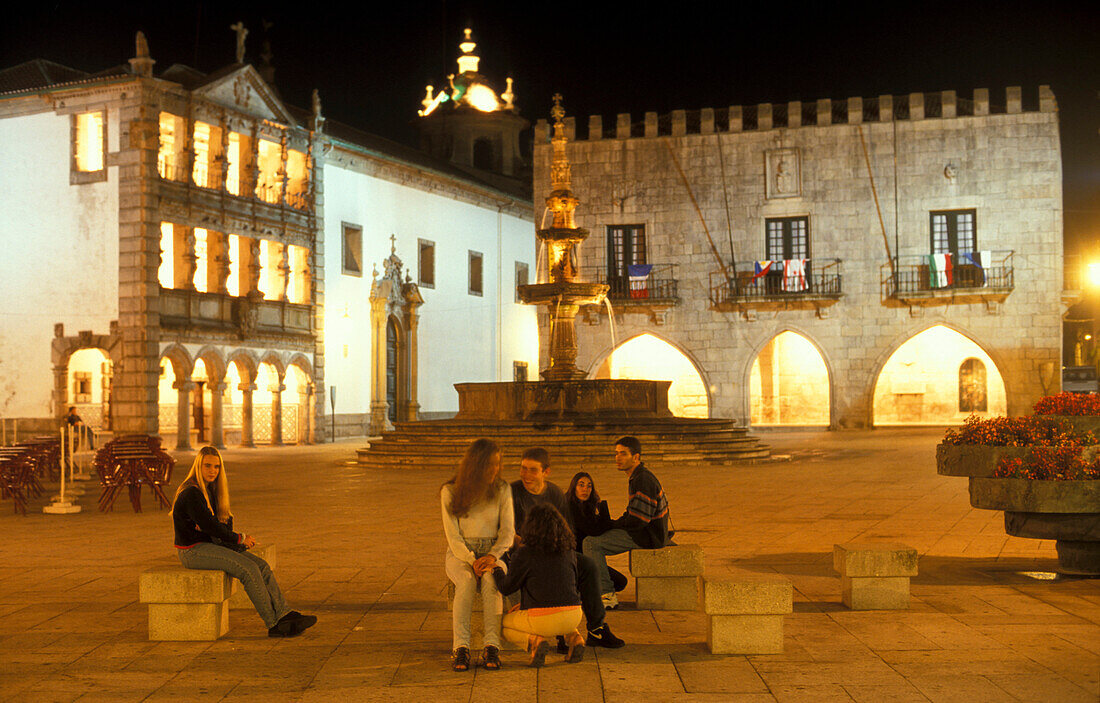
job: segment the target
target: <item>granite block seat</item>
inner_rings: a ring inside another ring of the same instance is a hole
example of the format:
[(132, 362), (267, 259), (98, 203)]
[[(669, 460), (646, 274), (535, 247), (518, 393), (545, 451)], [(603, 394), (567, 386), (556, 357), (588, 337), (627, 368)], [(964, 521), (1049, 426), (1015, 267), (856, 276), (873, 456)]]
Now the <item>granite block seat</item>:
[(150, 641), (192, 641), (215, 640), (228, 632), (229, 600), (238, 583), (223, 571), (187, 569), (181, 566), (147, 568), (139, 577), (139, 602), (149, 605), (148, 624)]
[(908, 609), (910, 594), (910, 577), (917, 575), (918, 557), (916, 550), (905, 545), (893, 543), (849, 543), (835, 545), (833, 555), (834, 569), (842, 578), (842, 604), (853, 610), (887, 610)]
[[(253, 609), (254, 607), (245, 590), (238, 580), (233, 577), (234, 587), (234, 591), (229, 600), (229, 605), (230, 609)], [(269, 543), (265, 544), (257, 544), (248, 551), (266, 561), (273, 573), (275, 569), (276, 551), (274, 543)]]
[(703, 588), (703, 609), (707, 618), (706, 640), (709, 651), (714, 654), (777, 654), (783, 652), (784, 645), (783, 634), (784, 616), (793, 612), (792, 584), (782, 577), (759, 574), (743, 574), (730, 579), (716, 580), (706, 579)]
[(704, 570), (704, 557), (702, 547), (697, 545), (677, 545), (654, 550), (635, 549), (630, 551), (629, 568), (636, 581), (636, 604), (638, 609), (661, 610), (697, 610), (699, 606), (700, 583)]

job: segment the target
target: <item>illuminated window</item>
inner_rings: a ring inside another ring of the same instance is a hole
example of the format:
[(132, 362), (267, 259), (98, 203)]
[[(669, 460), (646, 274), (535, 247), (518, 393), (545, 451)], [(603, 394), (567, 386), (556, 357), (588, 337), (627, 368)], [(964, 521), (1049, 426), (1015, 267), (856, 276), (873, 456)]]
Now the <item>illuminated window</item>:
[(184, 119), (166, 112), (161, 112), (159, 118), (159, 133), (158, 172), (162, 178), (170, 180), (185, 180), (183, 170), (183, 149), (186, 139)]
[(160, 243), (161, 259), (158, 271), (158, 278), (161, 286), (165, 288), (174, 288), (174, 240), (175, 238), (173, 224), (166, 222), (161, 222), (161, 236)]
[(418, 284), (423, 287), (434, 288), (435, 258), (434, 254), (435, 247), (434, 242), (428, 240), (418, 239), (419, 252), (418, 257)]
[(362, 276), (361, 260), (362, 256), (362, 229), (354, 224), (343, 223), (342, 272), (347, 275)]
[(953, 254), (957, 259), (959, 255), (976, 251), (976, 209), (968, 210), (942, 211), (930, 212), (931, 248), (931, 254)]
[(627, 281), (629, 277), (627, 266), (647, 263), (646, 233), (644, 225), (616, 225), (607, 227), (608, 263), (608, 280), (614, 286), (617, 281)]
[(265, 202), (276, 204), (280, 203), (282, 196), (282, 178), (280, 173), (282, 164), (282, 147), (277, 143), (261, 139), (258, 144), (258, 150), (259, 174), (256, 189), (256, 195)]
[(208, 292), (209, 252), (208, 231), (202, 228), (194, 228), (196, 265), (193, 281), (195, 290), (202, 292)]
[(92, 403), (92, 381), (91, 374), (87, 372), (74, 372), (73, 377), (74, 381), (73, 385), (74, 403)]
[(227, 170), (227, 179), (226, 186), (229, 193), (233, 195), (240, 195), (241, 191), (242, 136), (238, 133), (230, 132), (228, 139)]
[(309, 289), (310, 285), (308, 264), (309, 252), (308, 248), (292, 245), (287, 246), (290, 271), (288, 285), (287, 298), (291, 303), (309, 304)]
[(240, 239), (238, 235), (230, 234), (227, 237), (228, 272), (227, 283), (227, 290), (229, 295), (238, 296), (243, 294), (240, 289), (240, 264), (241, 260)]
[(528, 285), (529, 279), (529, 268), (527, 263), (521, 262), (515, 262), (515, 283), (516, 287), (515, 294), (515, 303), (521, 303), (519, 291), (520, 286)]
[(195, 121), (193, 137), (194, 160), (192, 177), (195, 184), (205, 188), (220, 188), (221, 175), (220, 171), (221, 155), (221, 129), (203, 122)]
[(271, 242), (261, 239), (259, 242), (259, 276), (257, 288), (265, 299), (270, 299), (269, 293), (272, 289), (269, 277), (271, 267), (269, 264), (270, 248)]
[(105, 154), (105, 126), (104, 111), (82, 113), (75, 116), (74, 163), (76, 170), (80, 172), (98, 172), (104, 170)]
[(307, 205), (308, 185), (309, 181), (308, 166), (308, 157), (299, 150), (287, 149), (287, 204), (300, 209), (305, 209)]
[(483, 296), (483, 253), (472, 251), (468, 251), (469, 257), (469, 275), (468, 292), (470, 295)]

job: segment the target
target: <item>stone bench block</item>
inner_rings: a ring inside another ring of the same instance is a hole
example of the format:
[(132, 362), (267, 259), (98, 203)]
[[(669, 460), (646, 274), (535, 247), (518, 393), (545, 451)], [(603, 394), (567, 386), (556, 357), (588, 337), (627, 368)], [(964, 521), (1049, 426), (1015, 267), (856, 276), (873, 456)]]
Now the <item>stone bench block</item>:
[(909, 577), (917, 575), (918, 558), (916, 550), (905, 545), (893, 543), (849, 543), (835, 545), (833, 554), (834, 568), (841, 576), (858, 577), (889, 577), (904, 576)]
[(236, 581), (223, 572), (214, 570), (194, 570), (181, 567), (156, 567), (144, 571), (139, 578), (139, 602), (149, 605), (148, 623), (150, 641), (192, 641), (215, 640), (228, 632), (229, 599), (237, 586)]
[(632, 575), (636, 577), (693, 577), (702, 576), (704, 572), (704, 555), (702, 547), (697, 545), (677, 545), (654, 550), (635, 549), (630, 551), (629, 566)]
[[(230, 609), (251, 609), (254, 607), (251, 602), (246, 591), (237, 579), (232, 579), (235, 585), (235, 589), (229, 600), (229, 605)], [(276, 566), (276, 552), (274, 543), (267, 544), (258, 544), (249, 551), (253, 554), (265, 560), (273, 572)]]
[(784, 645), (783, 626), (783, 615), (708, 615), (707, 620), (706, 640), (708, 649), (712, 654), (779, 654), (783, 652)]
[(851, 577), (843, 576), (842, 581), (842, 603), (851, 610), (896, 610), (909, 608), (910, 594), (910, 580), (908, 576), (894, 577)]
[(793, 611), (793, 588), (789, 580), (776, 576), (751, 574), (718, 581), (708, 579), (704, 581), (703, 594), (703, 610), (708, 615), (779, 615), (788, 614)]
[(841, 575), (843, 604), (852, 610), (888, 610), (909, 608), (910, 577), (917, 575), (918, 557), (915, 549), (899, 544), (852, 543), (834, 546), (834, 569)]
[(636, 577), (636, 605), (638, 609), (653, 610), (698, 610), (701, 576), (687, 576), (685, 577)]

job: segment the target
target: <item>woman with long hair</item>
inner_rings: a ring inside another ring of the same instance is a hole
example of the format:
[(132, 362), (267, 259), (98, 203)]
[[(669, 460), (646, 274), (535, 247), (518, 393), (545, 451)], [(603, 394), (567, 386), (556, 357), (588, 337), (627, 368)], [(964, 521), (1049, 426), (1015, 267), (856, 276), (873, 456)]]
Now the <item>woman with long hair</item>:
[(269, 637), (286, 637), (298, 635), (316, 622), (316, 617), (290, 610), (269, 566), (263, 559), (248, 552), (256, 543), (253, 536), (232, 531), (233, 519), (230, 509), (228, 482), (220, 454), (214, 447), (206, 446), (198, 452), (188, 474), (177, 489), (171, 510), (174, 526), (177, 552), (184, 568), (222, 571), (239, 580), (267, 628)]
[[(590, 474), (582, 471), (575, 474), (571, 481), (568, 492), (569, 517), (576, 539), (575, 550), (581, 553), (583, 540), (589, 536), (602, 535), (614, 526), (610, 517), (608, 505), (605, 500), (601, 500)], [(609, 571), (615, 592), (623, 591), (629, 580), (623, 573), (609, 567)]]
[(547, 638), (564, 636), (567, 649), (565, 662), (582, 661), (585, 641), (578, 628), (582, 615), (581, 600), (578, 588), (578, 567), (573, 535), (561, 514), (551, 504), (539, 503), (530, 509), (520, 530), (522, 545), (512, 553), (506, 572), (498, 565), (492, 573), (502, 594), (520, 591), (520, 608), (505, 614), (502, 620), (502, 631), (505, 639), (527, 650), (530, 655), (530, 666), (538, 667), (542, 665), (549, 647)]
[(456, 672), (470, 669), (471, 618), (475, 594), (480, 582), (482, 599), (484, 642), (482, 665), (487, 669), (499, 669), (500, 627), (502, 601), (491, 573), (494, 566), (512, 545), (515, 534), (512, 499), (508, 484), (500, 478), (501, 456), (498, 446), (490, 439), (480, 438), (469, 446), (453, 478), (443, 485), (440, 492), (443, 524), (448, 546), (445, 558), (445, 571), (456, 588), (452, 608), (453, 652), (452, 666)]

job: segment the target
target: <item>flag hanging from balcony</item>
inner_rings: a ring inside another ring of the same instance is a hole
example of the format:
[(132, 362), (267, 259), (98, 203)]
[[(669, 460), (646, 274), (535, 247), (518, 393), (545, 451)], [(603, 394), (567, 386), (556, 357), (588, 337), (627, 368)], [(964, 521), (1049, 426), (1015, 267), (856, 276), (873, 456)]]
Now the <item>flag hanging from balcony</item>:
[(627, 266), (629, 279), (630, 297), (637, 299), (649, 298), (648, 285), (648, 278), (652, 268), (652, 264), (636, 264)]
[(754, 275), (750, 283), (754, 283), (759, 278), (769, 273), (773, 265), (773, 261), (768, 260), (754, 261)]
[(930, 282), (931, 287), (936, 288), (943, 288), (953, 284), (953, 268), (950, 253), (944, 254), (935, 254), (929, 255)]
[(806, 263), (807, 259), (786, 259), (783, 263), (783, 271), (782, 288), (784, 291), (793, 292), (803, 291), (808, 288), (805, 273)]
[(969, 252), (962, 254), (963, 260), (972, 264), (978, 268), (976, 279), (972, 284), (983, 287), (988, 286), (988, 280), (989, 270), (992, 266), (992, 252), (988, 250), (984, 250), (979, 252)]

